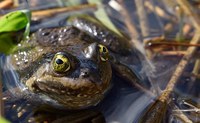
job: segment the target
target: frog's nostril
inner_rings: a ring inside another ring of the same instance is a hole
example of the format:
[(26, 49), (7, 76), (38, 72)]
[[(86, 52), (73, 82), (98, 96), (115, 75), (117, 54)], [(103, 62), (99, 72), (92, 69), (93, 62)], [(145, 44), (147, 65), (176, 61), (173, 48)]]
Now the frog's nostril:
[(90, 73), (89, 69), (87, 68), (83, 68), (85, 69), (81, 69), (81, 71), (80, 76), (84, 78), (89, 77)]

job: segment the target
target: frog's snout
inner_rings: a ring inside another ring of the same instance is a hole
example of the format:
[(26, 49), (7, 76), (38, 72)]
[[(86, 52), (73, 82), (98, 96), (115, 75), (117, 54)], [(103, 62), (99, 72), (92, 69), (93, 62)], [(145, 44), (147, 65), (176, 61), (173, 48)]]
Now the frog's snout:
[(102, 81), (101, 77), (98, 72), (98, 70), (92, 70), (88, 68), (82, 68), (80, 71), (80, 78), (86, 78), (90, 80), (91, 82), (96, 83), (102, 83)]

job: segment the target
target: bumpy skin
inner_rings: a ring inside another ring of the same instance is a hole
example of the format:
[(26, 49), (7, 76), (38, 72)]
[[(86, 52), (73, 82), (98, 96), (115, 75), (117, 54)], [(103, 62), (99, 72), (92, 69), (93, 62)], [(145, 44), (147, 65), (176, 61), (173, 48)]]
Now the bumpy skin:
[[(110, 85), (112, 74), (112, 68), (121, 77), (134, 84), (140, 82), (140, 80), (133, 70), (128, 67), (129, 61), (134, 64), (141, 65), (139, 55), (137, 55), (139, 52), (133, 48), (130, 42), (125, 38), (117, 35), (98, 22), (85, 20), (84, 18), (74, 18), (69, 20), (73, 26), (69, 26), (60, 28), (42, 29), (33, 34), (29, 40), (22, 43), (19, 47), (21, 50), (11, 56), (13, 66), (15, 67), (19, 74), (22, 82), (27, 86), (29, 90), (35, 93), (44, 95), (53, 100), (60, 105), (70, 109), (82, 109), (97, 104), (104, 96)], [(52, 66), (53, 57), (58, 53), (64, 53), (68, 58), (71, 66), (69, 71), (62, 73), (55, 72)], [(110, 54), (108, 60), (105, 61), (101, 59), (101, 54), (99, 51), (99, 44), (105, 45), (108, 49)]]
[[(21, 47), (26, 49), (28, 51), (20, 51), (12, 56), (12, 62), (16, 69), (20, 74), (21, 79), (28, 88), (30, 90), (35, 93), (43, 94), (56, 101), (61, 105), (69, 109), (78, 109), (87, 107), (96, 104), (103, 98), (104, 94), (110, 86), (110, 82), (112, 74), (111, 67), (109, 61), (103, 61), (100, 59), (100, 55), (97, 43), (93, 43), (96, 41), (90, 37), (85, 33), (74, 27), (70, 26), (68, 27), (49, 29), (42, 29), (38, 31), (32, 35), (31, 40), (25, 42), (21, 44)], [(62, 73), (55, 72), (52, 67), (52, 60), (56, 53), (60, 52), (64, 54), (68, 57), (70, 62), (71, 66), (69, 71)], [(27, 71), (29, 72), (27, 75)]]

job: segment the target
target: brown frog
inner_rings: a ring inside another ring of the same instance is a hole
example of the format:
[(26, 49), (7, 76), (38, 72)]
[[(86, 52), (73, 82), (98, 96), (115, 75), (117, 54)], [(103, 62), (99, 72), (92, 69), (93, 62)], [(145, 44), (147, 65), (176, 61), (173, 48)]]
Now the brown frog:
[(70, 26), (46, 29), (41, 29), (34, 33), (32, 35), (29, 40), (21, 42), (18, 47), (20, 49), (15, 54), (11, 55), (8, 59), (14, 69), (18, 74), (19, 81), (23, 83), (20, 86), (24, 93), (32, 93), (38, 96), (39, 99), (48, 104), (57, 107), (62, 107), (69, 110), (75, 110), (84, 109), (98, 104), (103, 98), (111, 86), (112, 73), (115, 71), (117, 75), (123, 78), (136, 86), (140, 87), (141, 81), (137, 73), (127, 65), (131, 62), (134, 64), (141, 66), (141, 61), (140, 52), (134, 48), (127, 38), (118, 35), (96, 20), (88, 20), (82, 17), (69, 18)]

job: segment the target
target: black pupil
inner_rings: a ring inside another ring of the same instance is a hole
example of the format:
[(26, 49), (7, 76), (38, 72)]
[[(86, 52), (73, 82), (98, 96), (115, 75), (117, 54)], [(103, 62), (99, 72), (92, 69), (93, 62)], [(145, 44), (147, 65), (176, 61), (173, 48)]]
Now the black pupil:
[(63, 61), (60, 59), (56, 59), (56, 63), (59, 64), (63, 64)]
[(106, 52), (106, 48), (104, 46), (103, 48), (103, 52)]

